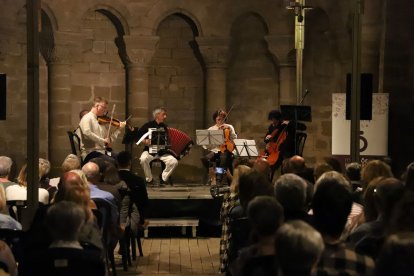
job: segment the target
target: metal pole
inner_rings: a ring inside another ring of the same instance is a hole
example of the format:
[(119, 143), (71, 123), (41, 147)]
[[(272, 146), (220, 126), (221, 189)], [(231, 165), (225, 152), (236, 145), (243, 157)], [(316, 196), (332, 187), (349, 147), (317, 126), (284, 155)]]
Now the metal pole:
[(361, 79), (360, 75), (361, 71), (361, 15), (363, 12), (363, 0), (353, 0), (353, 25), (352, 44), (353, 48), (352, 65), (352, 80), (351, 103), (351, 138), (350, 136), (351, 144), (351, 162), (359, 162), (360, 142), (359, 138), (360, 134), (360, 85)]
[(40, 0), (26, 0), (27, 16), (27, 24), (26, 22), (27, 32), (27, 184), (27, 195), (28, 207), (27, 212), (24, 216), (23, 226), (26, 227), (29, 225), (38, 206), (38, 202), (39, 170), (38, 166), (39, 154), (39, 37), (38, 26), (39, 22)]
[(296, 59), (296, 79), (297, 77), (296, 86), (296, 99), (297, 99), (296, 103), (299, 104), (302, 98), (303, 76), (303, 54), (305, 34), (305, 10), (304, 8), (305, 4), (305, 0), (296, 0), (295, 13), (295, 37)]

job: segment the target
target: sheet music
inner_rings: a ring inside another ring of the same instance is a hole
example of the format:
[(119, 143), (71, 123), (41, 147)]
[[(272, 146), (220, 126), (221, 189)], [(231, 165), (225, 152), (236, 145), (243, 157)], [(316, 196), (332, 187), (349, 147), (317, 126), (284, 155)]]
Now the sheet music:
[(238, 156), (256, 157), (259, 156), (258, 150), (257, 149), (255, 140), (238, 139), (234, 139), (235, 149)]
[(205, 146), (209, 146), (213, 145), (216, 146), (220, 145), (224, 143), (224, 137), (223, 130), (196, 130), (197, 145)]

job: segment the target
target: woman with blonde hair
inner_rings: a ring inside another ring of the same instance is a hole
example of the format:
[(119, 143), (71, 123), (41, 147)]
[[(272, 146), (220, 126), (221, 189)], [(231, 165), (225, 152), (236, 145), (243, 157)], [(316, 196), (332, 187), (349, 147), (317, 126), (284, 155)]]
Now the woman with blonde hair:
[[(6, 199), (9, 200), (20, 200), (24, 201), (27, 200), (27, 164), (25, 164), (21, 169), (17, 178), (18, 184), (19, 185), (14, 185), (7, 187), (6, 192)], [(39, 202), (45, 204), (49, 204), (49, 194), (47, 190), (43, 188), (39, 188), (39, 193), (38, 191), (39, 197)], [(42, 162), (39, 162), (39, 166), (40, 164)]]
[(6, 197), (5, 192), (3, 186), (0, 185), (0, 229), (5, 229), (22, 230), (22, 225), (17, 221), (9, 215), (6, 206)]

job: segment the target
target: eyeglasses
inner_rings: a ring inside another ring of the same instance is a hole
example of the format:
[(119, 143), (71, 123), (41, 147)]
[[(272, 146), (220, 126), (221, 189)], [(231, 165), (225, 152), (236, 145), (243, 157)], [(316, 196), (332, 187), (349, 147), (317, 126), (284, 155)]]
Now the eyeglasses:
[(99, 104), (96, 106), (100, 107), (99, 106), (103, 109), (107, 109), (107, 107), (108, 106)]

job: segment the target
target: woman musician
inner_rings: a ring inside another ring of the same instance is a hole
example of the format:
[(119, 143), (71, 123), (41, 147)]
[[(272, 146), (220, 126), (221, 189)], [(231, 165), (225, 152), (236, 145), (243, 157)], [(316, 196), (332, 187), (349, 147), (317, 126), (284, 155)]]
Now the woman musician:
[(232, 152), (234, 148), (233, 140), (237, 138), (237, 134), (236, 134), (233, 126), (226, 123), (227, 119), (228, 113), (221, 109), (219, 109), (214, 112), (212, 117), (215, 124), (207, 129), (210, 130), (223, 130), (224, 140), (224, 144), (219, 146), (215, 146), (205, 147), (210, 152), (202, 158), (203, 165), (209, 168), (209, 173), (210, 177), (209, 184), (214, 185), (216, 184), (216, 172), (218, 176), (224, 174), (228, 170), (232, 171), (232, 166), (233, 156)]

